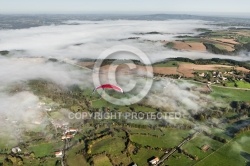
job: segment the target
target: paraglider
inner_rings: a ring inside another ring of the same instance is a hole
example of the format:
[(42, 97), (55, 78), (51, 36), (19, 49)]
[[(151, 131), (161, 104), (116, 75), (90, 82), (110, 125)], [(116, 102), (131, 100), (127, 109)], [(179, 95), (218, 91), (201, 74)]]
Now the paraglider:
[(102, 85), (101, 85), (97, 87), (93, 90), (93, 94), (96, 90), (101, 89), (112, 89), (118, 92), (123, 93), (124, 93), (123, 89), (120, 87), (115, 85), (109, 84), (104, 84)]

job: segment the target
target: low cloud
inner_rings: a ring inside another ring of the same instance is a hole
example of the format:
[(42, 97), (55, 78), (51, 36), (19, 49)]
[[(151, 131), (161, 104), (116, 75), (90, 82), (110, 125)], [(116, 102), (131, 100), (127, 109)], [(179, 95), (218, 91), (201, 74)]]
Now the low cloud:
[(37, 96), (30, 92), (24, 91), (25, 92), (20, 92), (13, 95), (6, 94), (1, 92), (0, 95), (0, 115), (1, 119), (0, 124), (1, 130), (0, 134), (1, 138), (9, 143), (11, 142), (14, 144), (16, 144), (22, 140), (23, 132), (28, 130), (31, 131), (37, 131), (38, 127), (37, 124), (40, 124), (39, 128), (41, 128), (45, 127), (47, 120), (45, 113), (38, 107), (39, 105), (39, 100)]
[(58, 84), (58, 85), (67, 86), (74, 84), (81, 84), (87, 86), (90, 84), (88, 71), (86, 71), (78, 69), (66, 64), (58, 63), (47, 62), (43, 59), (37, 58), (30, 58), (32, 59), (24, 58), (25, 59), (17, 58), (0, 58), (0, 76), (1, 74), (0, 86), (6, 86), (15, 83), (26, 82), (24, 81), (35, 79), (42, 79), (54, 82)]
[[(80, 59), (81, 58), (97, 58), (102, 51), (113, 46), (121, 44), (131, 45), (140, 49), (148, 55), (152, 61), (173, 57), (205, 58), (219, 57), (224, 58), (234, 58), (240, 60), (250, 59), (247, 57), (236, 57), (210, 54), (206, 52), (197, 52), (175, 51), (164, 48), (160, 42), (153, 42), (161, 40), (171, 41), (176, 39), (176, 36), (183, 35), (196, 35), (199, 33), (194, 29), (198, 28), (219, 29), (226, 28), (212, 25), (212, 22), (197, 20), (178, 20), (156, 21), (145, 21), (117, 20), (115, 21), (73, 21), (73, 23), (77, 23), (77, 25), (72, 25), (72, 21), (65, 22), (70, 25), (59, 25), (43, 26), (25, 29), (7, 30), (1, 30), (0, 33), (1, 38), (0, 41), (0, 50), (24, 50), (25, 52), (16, 54), (16, 56), (26, 57), (54, 57), (59, 59), (70, 58)], [(149, 34), (149, 32), (157, 32), (160, 34)], [(138, 37), (138, 39), (128, 39), (132, 37)]]
[(179, 112), (187, 114), (187, 113), (193, 115), (199, 112), (201, 112), (206, 108), (207, 108), (212, 99), (208, 96), (203, 94), (196, 90), (194, 90), (194, 85), (187, 82), (178, 83), (175, 81), (171, 79), (166, 79), (155, 82), (151, 90), (151, 92), (147, 97), (147, 98), (145, 102), (156, 107), (160, 107)]

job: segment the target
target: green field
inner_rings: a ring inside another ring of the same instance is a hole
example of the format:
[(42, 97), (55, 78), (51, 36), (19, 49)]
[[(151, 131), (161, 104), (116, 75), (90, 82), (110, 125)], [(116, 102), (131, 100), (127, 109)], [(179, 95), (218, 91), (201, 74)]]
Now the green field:
[(215, 44), (213, 45), (219, 49), (224, 50), (226, 50), (225, 46), (221, 44)]
[[(82, 165), (86, 166), (90, 165), (86, 162), (86, 160), (82, 154), (78, 152), (83, 149), (84, 149), (85, 145), (84, 147), (84, 144), (80, 144), (67, 151), (66, 156), (67, 160), (66, 161), (69, 166), (75, 166)], [(75, 154), (78, 153), (80, 154)]]
[(148, 165), (148, 161), (147, 160), (153, 157), (162, 157), (160, 156), (164, 154), (160, 151), (154, 150), (149, 150), (151, 151), (147, 150), (149, 149), (141, 148), (136, 155), (132, 155), (131, 157), (133, 161), (137, 164), (139, 165), (137, 166), (146, 166)]
[(169, 159), (164, 162), (165, 165), (174, 166), (190, 166), (196, 162), (193, 160), (192, 160), (185, 155), (181, 153), (176, 153), (169, 158)]
[(162, 131), (161, 131), (158, 129), (152, 130), (148, 129), (144, 129), (132, 128), (129, 127), (128, 129), (130, 134), (139, 134), (146, 133), (152, 135), (163, 135)]
[[(193, 139), (182, 147), (182, 149), (184, 149), (189, 153), (193, 155), (198, 156), (199, 160), (205, 157), (223, 145), (222, 143), (214, 140), (202, 134), (200, 134), (195, 138)], [(204, 145), (209, 145), (210, 147), (210, 148), (207, 152), (203, 152), (201, 149), (201, 147)]]
[(56, 164), (56, 161), (59, 159), (53, 158), (49, 159), (48, 159), (41, 163), (43, 166), (51, 166)]
[(4, 160), (6, 156), (4, 155), (0, 155), (0, 162), (1, 164)]
[(245, 44), (250, 42), (250, 37), (244, 36), (240, 36), (240, 38), (239, 36), (237, 40), (241, 43), (244, 43)]
[(183, 139), (189, 135), (189, 131), (185, 130), (175, 130), (167, 129), (163, 131), (164, 135), (158, 135), (158, 137), (149, 135), (131, 134), (131, 141), (135, 142), (144, 146), (158, 147), (161, 148), (173, 148), (174, 146), (179, 144)]
[(250, 94), (249, 96), (250, 91), (244, 90), (235, 89), (231, 89), (227, 88), (219, 87), (212, 86), (213, 92), (211, 93), (211, 97), (212, 96), (217, 99), (221, 99), (229, 102), (232, 101), (250, 101)]
[(131, 141), (135, 142), (144, 146), (157, 147), (170, 148), (172, 145), (172, 141), (171, 143), (167, 140), (164, 139), (166, 138), (159, 137), (159, 138), (151, 136), (146, 136), (136, 134), (131, 136)]
[(92, 148), (91, 147), (92, 154), (98, 154), (96, 153), (106, 152), (108, 154), (114, 155), (114, 156), (119, 154), (123, 149), (124, 151), (125, 146), (124, 142), (121, 138), (117, 137), (110, 137), (112, 138), (108, 138), (100, 141), (94, 144)]
[(30, 146), (28, 149), (32, 152), (34, 152), (36, 158), (37, 157), (42, 157), (52, 155), (54, 155), (54, 151), (56, 151), (56, 144), (54, 143), (40, 143), (42, 144), (33, 145), (35, 146)]
[(144, 106), (134, 105), (129, 106), (133, 108), (135, 108), (133, 109), (137, 112), (156, 112), (156, 110), (152, 108)]
[(25, 165), (26, 166), (35, 166), (43, 164), (40, 162), (42, 161), (39, 161), (35, 159), (29, 159), (25, 158), (24, 157), (23, 162)]
[(94, 165), (97, 166), (112, 166), (112, 164), (110, 162), (108, 157), (104, 155), (102, 155), (94, 157)]
[[(11, 139), (7, 136), (9, 135), (4, 135), (6, 136), (1, 136), (0, 145), (0, 149), (2, 149), (12, 147), (16, 145), (17, 144), (17, 140)], [(8, 141), (8, 144), (5, 143)]]
[(169, 43), (165, 44), (165, 48), (166, 47), (170, 49), (174, 47), (174, 43), (172, 42), (167, 42)]
[(205, 166), (209, 165), (220, 166), (242, 166), (246, 165), (246, 163), (250, 161), (249, 158), (250, 154), (250, 141), (249, 136), (250, 138), (250, 132), (244, 134), (242, 134), (220, 148), (215, 152), (211, 155), (207, 157), (203, 160), (197, 163), (196, 166)]
[(228, 87), (235, 87), (235, 83), (237, 84), (237, 88), (246, 88), (250, 89), (250, 83), (249, 83), (245, 81), (235, 81), (237, 82), (229, 82), (225, 85)]
[(101, 108), (106, 106), (107, 108), (110, 104), (108, 102), (103, 99), (98, 99), (91, 102), (92, 103), (92, 107), (95, 108)]
[(179, 62), (177, 61), (166, 61), (168, 62), (154, 64), (153, 66), (156, 67), (178, 67)]

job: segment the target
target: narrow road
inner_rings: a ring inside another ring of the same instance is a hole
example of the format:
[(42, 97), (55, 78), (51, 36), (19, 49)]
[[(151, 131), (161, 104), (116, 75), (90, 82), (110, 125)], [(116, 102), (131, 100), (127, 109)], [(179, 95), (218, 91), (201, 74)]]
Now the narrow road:
[(201, 133), (198, 131), (197, 131), (195, 133), (191, 135), (186, 138), (177, 146), (169, 152), (167, 154), (163, 155), (159, 162), (155, 165), (158, 166), (160, 165), (166, 160), (174, 153), (186, 143), (197, 136), (197, 134)]
[(62, 151), (63, 155), (61, 160), (61, 164), (62, 166), (67, 165), (66, 162), (66, 158), (65, 154), (67, 150), (70, 146), (69, 140), (67, 139), (65, 139), (64, 142), (64, 146)]

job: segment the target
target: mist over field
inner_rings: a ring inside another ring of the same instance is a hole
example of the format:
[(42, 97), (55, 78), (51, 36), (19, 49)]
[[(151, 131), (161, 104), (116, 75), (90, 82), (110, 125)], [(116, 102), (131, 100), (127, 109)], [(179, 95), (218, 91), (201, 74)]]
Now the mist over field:
[(193, 90), (192, 90), (195, 86), (196, 85), (187, 82), (177, 83), (176, 81), (169, 79), (165, 79), (155, 83), (151, 90), (152, 94), (148, 95), (146, 102), (150, 105), (155, 105), (153, 106), (159, 107), (168, 108), (177, 112), (194, 115), (198, 112), (202, 112), (204, 109), (209, 107), (208, 105), (213, 101), (210, 97), (200, 93), (200, 92)]
[(89, 81), (85, 81), (90, 79), (90, 77), (87, 77), (89, 72), (90, 71), (82, 71), (66, 64), (47, 62), (43, 59), (37, 58), (32, 58), (30, 59), (26, 58), (22, 59), (16, 58), (0, 58), (0, 63), (1, 69), (0, 73), (1, 77), (0, 84), (2, 86), (6, 86), (10, 85), (14, 83), (21, 83), (30, 80), (37, 79), (41, 79), (51, 81), (59, 85), (66, 86), (83, 83), (84, 80), (86, 87), (89, 83)]
[[(38, 121), (45, 117), (43, 112), (38, 106), (40, 101), (38, 96), (29, 91), (29, 88), (25, 88), (22, 92), (9, 93), (8, 89), (13, 86), (20, 84), (25, 84), (29, 81), (39, 79), (50, 81), (66, 89), (70, 86), (76, 84), (82, 87), (93, 88), (91, 72), (64, 63), (47, 61), (52, 58), (60, 60), (68, 60), (73, 62), (87, 58), (96, 59), (105, 50), (113, 46), (120, 45), (127, 45), (135, 47), (146, 53), (150, 60), (154, 62), (168, 58), (185, 57), (192, 59), (203, 58), (207, 59), (214, 58), (220, 58), (240, 60), (241, 61), (250, 60), (249, 53), (241, 53), (237, 56), (217, 55), (203, 51), (204, 52), (194, 51), (178, 51), (169, 49), (163, 46), (163, 41), (173, 41), (178, 39), (177, 36), (194, 36), (199, 34), (196, 28), (204, 28), (212, 30), (220, 30), (228, 28), (224, 26), (216, 25), (213, 21), (195, 20), (167, 20), (163, 21), (145, 20), (113, 20), (91, 21), (68, 20), (60, 24), (32, 27), (20, 29), (4, 29), (0, 30), (0, 51), (10, 51), (8, 55), (0, 56), (0, 103), (1, 107), (0, 111), (0, 115), (6, 118), (1, 122), (0, 128), (10, 121), (14, 122), (9, 125), (8, 132), (15, 132), (19, 126), (15, 123), (28, 122), (31, 120)], [(146, 100), (150, 105), (172, 109), (176, 111), (183, 112), (188, 108), (190, 114), (194, 114), (200, 111), (211, 103), (211, 99), (207, 97), (199, 92), (188, 90), (192, 88), (194, 84), (178, 84), (169, 80), (166, 80), (155, 83)], [(122, 60), (130, 57), (123, 53)], [(127, 81), (131, 78), (124, 78), (123, 82)]]
[(155, 61), (167, 58), (174, 57), (203, 58), (212, 58), (214, 57), (229, 58), (240, 60), (249, 60), (249, 56), (243, 56), (244, 54), (235, 57), (215, 55), (207, 52), (174, 51), (164, 47), (162, 41), (171, 41), (176, 40), (179, 35), (186, 36), (184, 35), (194, 36), (200, 33), (195, 30), (198, 28), (204, 28), (212, 30), (216, 30), (225, 29), (225, 26), (219, 26), (210, 21), (194, 20), (177, 20), (155, 21), (131, 20), (125, 20), (89, 21), (73, 21), (65, 21), (63, 25), (56, 25), (33, 27), (25, 29), (15, 29), (1, 30), (0, 33), (1, 38), (0, 43), (0, 50), (4, 50), (13, 51), (14, 56), (23, 57), (53, 57), (61, 59), (70, 58), (78, 59), (85, 58), (97, 58), (104, 50), (116, 45), (131, 45), (140, 49), (148, 55), (151, 61)]

